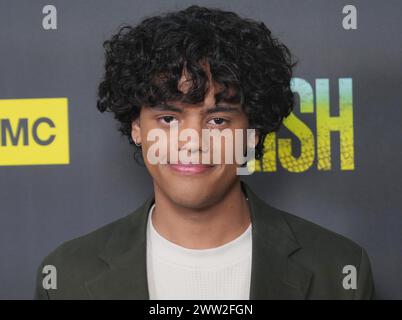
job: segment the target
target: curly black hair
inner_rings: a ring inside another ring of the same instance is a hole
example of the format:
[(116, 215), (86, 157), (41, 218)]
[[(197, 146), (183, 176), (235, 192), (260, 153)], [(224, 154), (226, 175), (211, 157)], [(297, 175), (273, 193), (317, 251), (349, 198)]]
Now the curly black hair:
[[(216, 103), (222, 100), (235, 103), (240, 103), (249, 121), (250, 127), (256, 129), (260, 139), (255, 151), (255, 159), (261, 159), (263, 154), (263, 140), (268, 133), (278, 130), (284, 118), (288, 116), (293, 108), (294, 96), (290, 87), (292, 69), (296, 64), (288, 48), (274, 37), (264, 23), (240, 17), (235, 13), (215, 8), (209, 8), (193, 5), (183, 10), (145, 18), (137, 26), (122, 25), (117, 33), (103, 43), (105, 51), (105, 74), (98, 88), (97, 109), (102, 112), (111, 111), (119, 122), (119, 131), (133, 144), (131, 133), (132, 121), (138, 117), (142, 106), (154, 106), (171, 100), (195, 104), (203, 101), (208, 85), (208, 78), (201, 62), (208, 61), (213, 79), (224, 89), (216, 96)], [(193, 84), (187, 93), (179, 91), (177, 85), (182, 73), (183, 65), (187, 69)], [(135, 146), (134, 157), (137, 161), (139, 147)]]

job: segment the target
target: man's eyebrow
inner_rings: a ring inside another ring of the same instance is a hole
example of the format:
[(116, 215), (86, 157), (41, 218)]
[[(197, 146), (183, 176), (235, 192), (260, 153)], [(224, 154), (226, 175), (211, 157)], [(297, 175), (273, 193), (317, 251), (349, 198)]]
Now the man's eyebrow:
[[(222, 105), (218, 104), (211, 108), (207, 109), (206, 109), (205, 113), (208, 114), (222, 112), (227, 112), (236, 113), (241, 111), (238, 107), (230, 105)], [(171, 111), (181, 113), (183, 112), (183, 109), (169, 104), (159, 104), (152, 108), (161, 111)]]
[(220, 112), (229, 112), (236, 113), (241, 111), (239, 108), (231, 105), (215, 105), (215, 106), (206, 110), (207, 115), (208, 114)]

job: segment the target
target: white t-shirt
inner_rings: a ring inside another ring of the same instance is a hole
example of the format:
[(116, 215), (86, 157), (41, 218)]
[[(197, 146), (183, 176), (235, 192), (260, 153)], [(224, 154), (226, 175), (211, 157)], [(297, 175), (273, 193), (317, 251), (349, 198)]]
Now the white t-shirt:
[(149, 295), (151, 300), (170, 299), (234, 299), (249, 299), (251, 271), (252, 236), (250, 224), (246, 231), (235, 239), (221, 246), (208, 249), (189, 249), (178, 245), (162, 237), (153, 226), (151, 218), (155, 204), (152, 205), (149, 214), (147, 228), (147, 274)]

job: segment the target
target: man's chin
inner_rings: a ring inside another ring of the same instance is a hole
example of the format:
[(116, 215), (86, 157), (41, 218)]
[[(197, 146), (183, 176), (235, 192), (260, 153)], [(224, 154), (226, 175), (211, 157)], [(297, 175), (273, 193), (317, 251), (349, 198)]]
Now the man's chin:
[(202, 209), (207, 207), (213, 203), (214, 199), (214, 194), (209, 191), (205, 190), (205, 188), (202, 190), (197, 190), (197, 188), (192, 189), (186, 188), (170, 188), (167, 192), (172, 202), (179, 206), (187, 208), (196, 209)]
[(163, 193), (168, 196), (173, 203), (180, 206), (195, 209), (202, 209), (212, 205), (217, 201), (218, 201), (221, 193), (220, 189), (224, 189), (224, 185), (228, 183), (227, 174), (225, 174), (223, 166), (215, 166), (210, 173), (203, 174), (189, 175), (177, 173), (172, 173), (171, 169), (166, 167), (161, 171), (159, 188), (163, 189)]

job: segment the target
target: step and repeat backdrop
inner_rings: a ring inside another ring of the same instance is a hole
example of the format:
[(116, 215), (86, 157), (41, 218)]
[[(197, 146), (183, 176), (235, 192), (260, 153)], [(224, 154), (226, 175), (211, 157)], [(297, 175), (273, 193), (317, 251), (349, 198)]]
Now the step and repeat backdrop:
[(298, 61), (291, 86), (297, 97), (294, 110), (277, 133), (269, 135), (264, 142), (267, 149), (258, 171), (242, 178), (269, 204), (314, 222), (352, 239), (366, 249), (372, 265), (378, 299), (402, 299), (402, 104), (401, 100), (402, 84), (402, 1), (374, 1), (308, 0), (214, 1), (99, 0), (93, 1), (12, 1), (0, 0), (0, 299), (33, 299), (36, 269), (45, 255), (65, 241), (92, 231), (129, 213), (139, 206), (152, 191), (152, 181), (145, 168), (133, 161), (133, 146), (117, 131), (118, 125), (110, 113), (101, 114), (96, 107), (97, 87), (103, 74), (104, 60), (103, 42), (114, 34), (122, 24), (135, 24), (147, 16), (184, 8), (192, 4), (222, 8), (265, 23), (272, 33), (287, 45)]

